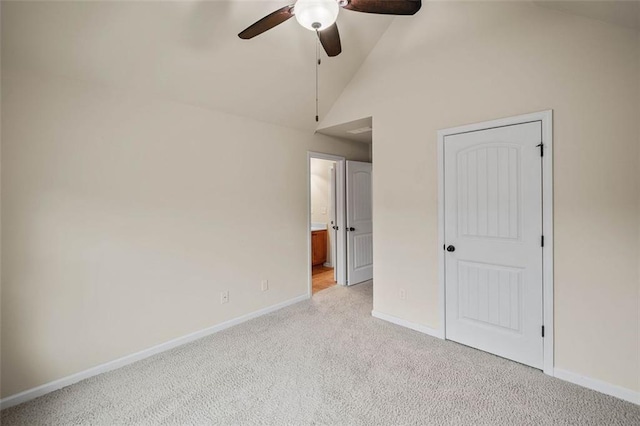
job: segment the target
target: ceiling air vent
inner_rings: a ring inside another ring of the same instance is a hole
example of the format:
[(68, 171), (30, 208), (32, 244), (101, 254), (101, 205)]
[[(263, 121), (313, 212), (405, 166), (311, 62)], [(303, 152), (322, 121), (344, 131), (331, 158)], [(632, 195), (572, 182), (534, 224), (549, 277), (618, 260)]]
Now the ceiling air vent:
[(360, 134), (370, 132), (372, 131), (372, 127), (370, 126), (365, 126), (367, 127), (363, 127), (351, 130), (348, 130), (347, 133), (354, 134)]

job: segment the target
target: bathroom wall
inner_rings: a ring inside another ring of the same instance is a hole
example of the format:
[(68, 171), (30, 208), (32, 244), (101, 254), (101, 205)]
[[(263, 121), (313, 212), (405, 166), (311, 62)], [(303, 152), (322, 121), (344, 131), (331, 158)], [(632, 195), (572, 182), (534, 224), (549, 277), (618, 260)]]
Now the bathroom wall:
[[(330, 192), (331, 174), (331, 169), (334, 165), (333, 161), (312, 158), (310, 167), (311, 177), (311, 222), (316, 223), (329, 224), (330, 220), (330, 210), (331, 206), (330, 202), (331, 190)], [(327, 250), (327, 263), (331, 265), (330, 240), (330, 232), (327, 241), (328, 245)]]

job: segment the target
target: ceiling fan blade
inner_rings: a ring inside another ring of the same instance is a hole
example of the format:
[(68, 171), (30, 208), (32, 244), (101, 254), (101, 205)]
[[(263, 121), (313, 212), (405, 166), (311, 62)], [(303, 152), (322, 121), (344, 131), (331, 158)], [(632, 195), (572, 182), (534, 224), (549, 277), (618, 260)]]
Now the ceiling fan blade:
[(333, 57), (338, 55), (342, 52), (340, 38), (338, 29), (335, 23), (324, 30), (317, 32), (320, 41), (324, 49), (329, 57)]
[(360, 12), (368, 13), (394, 15), (413, 15), (419, 11), (421, 7), (421, 0), (348, 0), (347, 4), (342, 7), (345, 9)]
[(293, 11), (293, 4), (282, 8), (262, 18), (238, 34), (241, 39), (250, 39), (284, 22), (294, 16)]

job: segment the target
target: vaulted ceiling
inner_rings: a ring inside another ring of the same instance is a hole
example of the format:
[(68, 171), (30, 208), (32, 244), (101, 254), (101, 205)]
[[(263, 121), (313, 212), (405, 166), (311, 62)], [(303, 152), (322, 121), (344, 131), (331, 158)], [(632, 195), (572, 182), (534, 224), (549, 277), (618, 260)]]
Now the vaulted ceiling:
[[(196, 0), (192, 1), (150, 1), (2, 2), (2, 67), (72, 79), (121, 90), (128, 90), (244, 116), (279, 125), (310, 130), (315, 130), (315, 59), (317, 44), (316, 35), (291, 20), (251, 40), (240, 40), (237, 33), (265, 15), (287, 4), (288, 0)], [(336, 58), (329, 58), (322, 52), (323, 62), (320, 68), (320, 116), (324, 116), (394, 19), (412, 19), (412, 17), (390, 17), (341, 10), (338, 21), (344, 52)], [(640, 1), (538, 1), (534, 4), (613, 23), (640, 30)], [(424, 1), (421, 13), (429, 13), (429, 1)]]
[[(2, 66), (69, 78), (118, 89), (139, 91), (158, 97), (202, 106), (294, 128), (315, 129), (315, 71), (316, 37), (314, 33), (303, 28), (293, 19), (251, 40), (241, 40), (236, 36), (240, 31), (265, 15), (287, 4), (287, 0), (273, 1), (207, 1), (144, 2), (2, 2)], [(321, 114), (329, 109), (391, 22), (392, 17), (359, 13), (341, 10), (338, 21), (344, 52), (336, 58), (327, 58), (324, 53), (319, 77)]]

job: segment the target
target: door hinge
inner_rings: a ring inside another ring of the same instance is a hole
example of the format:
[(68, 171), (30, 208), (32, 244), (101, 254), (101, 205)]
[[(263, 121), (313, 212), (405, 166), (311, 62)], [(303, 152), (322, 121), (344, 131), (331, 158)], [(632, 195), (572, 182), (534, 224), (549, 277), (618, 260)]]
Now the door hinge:
[(544, 324), (541, 328), (541, 334), (544, 339), (545, 336), (545, 329)]
[(542, 158), (544, 154), (544, 145), (542, 142), (539, 144), (535, 146), (540, 148), (540, 154)]
[(541, 247), (544, 247), (544, 235), (542, 235), (541, 238)]

